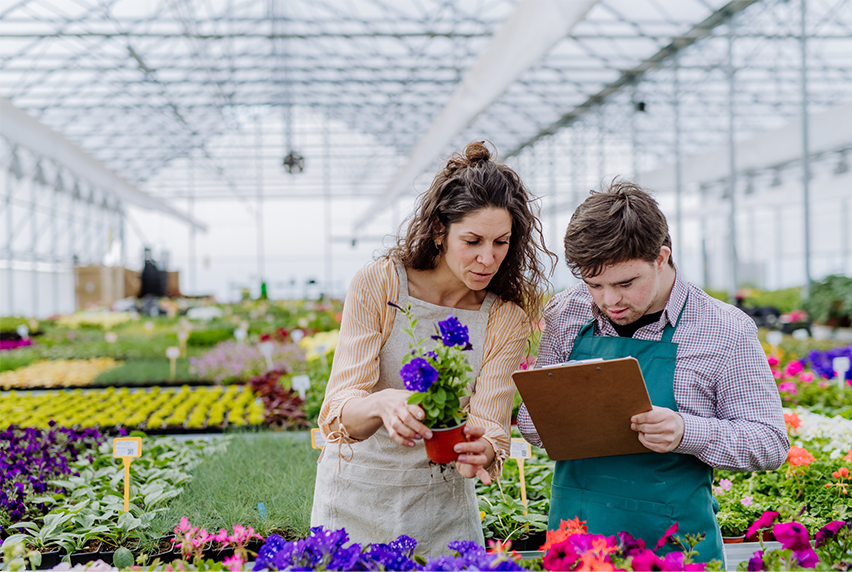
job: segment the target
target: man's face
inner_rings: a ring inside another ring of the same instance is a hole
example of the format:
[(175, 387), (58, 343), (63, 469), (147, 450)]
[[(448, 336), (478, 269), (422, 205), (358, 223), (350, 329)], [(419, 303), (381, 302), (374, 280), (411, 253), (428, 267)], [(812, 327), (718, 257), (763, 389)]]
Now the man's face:
[(662, 279), (668, 260), (668, 247), (663, 247), (660, 254), (655, 261), (632, 260), (606, 266), (601, 274), (594, 277), (583, 278), (588, 290), (599, 309), (616, 325), (625, 325), (633, 323), (645, 314), (661, 311), (665, 308), (669, 293), (666, 282)]

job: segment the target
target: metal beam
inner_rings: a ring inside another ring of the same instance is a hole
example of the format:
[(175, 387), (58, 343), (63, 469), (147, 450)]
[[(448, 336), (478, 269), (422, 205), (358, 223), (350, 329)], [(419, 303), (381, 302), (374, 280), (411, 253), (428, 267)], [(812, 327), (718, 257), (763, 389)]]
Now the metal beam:
[(143, 208), (162, 212), (206, 232), (207, 226), (164, 203), (151, 197), (103, 166), (101, 163), (60, 135), (11, 104), (8, 99), (0, 97), (0, 115), (4, 119), (0, 124), (0, 135), (40, 156), (52, 159), (70, 172), (107, 192), (112, 192), (123, 202), (128, 202)]
[(563, 39), (597, 2), (597, 0), (522, 0), (467, 73), (448, 103), (409, 157), (406, 166), (398, 173), (382, 196), (357, 218), (353, 226), (356, 231), (366, 224), (375, 214), (387, 208), (397, 196), (407, 189), (411, 183), (445, 148), (455, 135), (465, 128), (492, 103), (523, 73), (536, 63), (559, 41)]
[(552, 135), (576, 121), (587, 112), (599, 105), (610, 96), (620, 91), (625, 87), (635, 83), (649, 71), (661, 67), (664, 61), (677, 52), (711, 35), (714, 28), (724, 22), (726, 18), (741, 11), (760, 0), (733, 0), (712, 14), (704, 20), (666, 46), (634, 68), (624, 71), (617, 80), (608, 84), (601, 90), (595, 94), (550, 125), (509, 152), (506, 157), (514, 157), (525, 148), (534, 144), (542, 138)]

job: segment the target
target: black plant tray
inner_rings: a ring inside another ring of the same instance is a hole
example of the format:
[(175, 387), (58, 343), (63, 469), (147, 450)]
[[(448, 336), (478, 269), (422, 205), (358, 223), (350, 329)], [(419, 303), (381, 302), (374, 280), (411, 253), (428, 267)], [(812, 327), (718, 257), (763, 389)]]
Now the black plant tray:
[[(126, 388), (131, 388), (174, 387), (186, 386), (195, 387), (223, 385), (211, 380), (189, 380), (185, 381), (171, 380), (153, 381), (123, 383), (119, 384), (113, 383), (108, 384), (96, 383), (85, 385), (67, 385), (51, 387), (47, 387), (39, 386), (35, 387), (13, 388), (4, 391), (33, 391), (56, 390), (89, 389), (105, 389), (113, 387), (117, 389)], [(226, 385), (246, 385), (243, 383), (232, 383)]]

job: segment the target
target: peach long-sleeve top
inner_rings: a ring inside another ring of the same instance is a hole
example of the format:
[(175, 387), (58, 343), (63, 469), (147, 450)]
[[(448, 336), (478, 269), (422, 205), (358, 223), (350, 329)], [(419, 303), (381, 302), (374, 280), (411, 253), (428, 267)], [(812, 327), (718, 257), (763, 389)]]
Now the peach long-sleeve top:
[[(393, 260), (382, 259), (358, 271), (351, 282), (344, 305), (339, 339), (325, 396), (319, 417), (319, 426), (328, 439), (331, 432), (330, 423), (339, 417), (341, 409), (350, 398), (369, 396), (379, 378), (379, 352), (392, 331), (396, 309), (388, 305), (388, 301), (397, 302), (400, 284)], [(468, 423), (486, 428), (484, 437), (492, 444), (496, 454), (491, 474), (497, 477), (509, 452), (511, 413), (515, 392), (511, 374), (517, 369), (526, 346), (530, 330), (529, 321), (524, 311), (514, 303), (501, 301), (498, 297), (490, 308), (485, 341), (472, 340), (473, 344), (483, 343), (482, 365), (470, 403)]]

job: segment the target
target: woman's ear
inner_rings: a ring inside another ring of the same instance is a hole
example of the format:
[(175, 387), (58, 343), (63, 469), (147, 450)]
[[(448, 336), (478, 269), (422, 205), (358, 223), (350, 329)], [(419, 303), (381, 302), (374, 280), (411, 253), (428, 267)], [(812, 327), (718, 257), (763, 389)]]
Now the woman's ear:
[(445, 237), (445, 227), (440, 221), (436, 219), (432, 225), (432, 235), (433, 241), (437, 244), (442, 244)]

